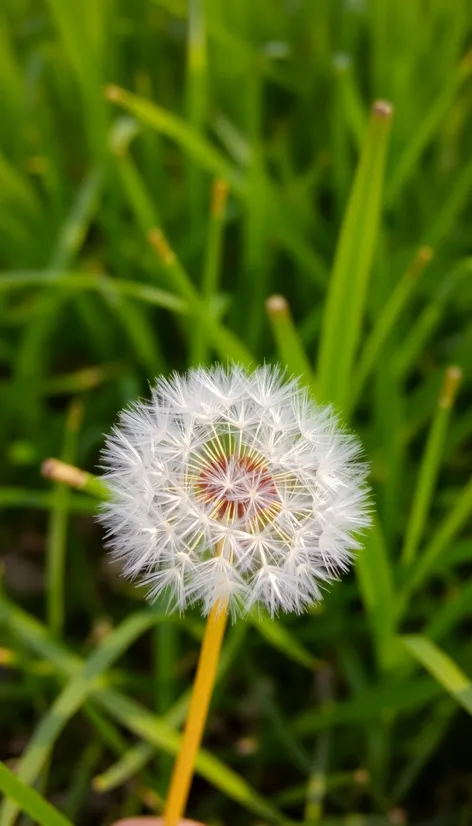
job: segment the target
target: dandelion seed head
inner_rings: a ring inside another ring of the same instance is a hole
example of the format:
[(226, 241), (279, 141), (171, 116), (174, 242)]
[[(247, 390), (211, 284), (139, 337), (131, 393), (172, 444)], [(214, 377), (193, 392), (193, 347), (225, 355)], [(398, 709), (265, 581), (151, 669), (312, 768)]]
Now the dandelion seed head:
[(256, 606), (265, 606), (272, 615), (280, 611), (300, 612), (322, 599), (323, 587), (348, 569), (353, 554), (359, 547), (359, 533), (370, 523), (366, 465), (360, 461), (360, 442), (342, 429), (330, 408), (317, 405), (297, 380), (287, 379), (281, 369), (263, 365), (249, 372), (238, 366), (209, 368), (198, 368), (157, 380), (149, 402), (138, 402), (123, 412), (106, 442), (103, 457), (105, 471), (104, 480), (111, 495), (100, 516), (114, 557), (120, 560), (124, 575), (147, 586), (150, 599), (156, 599), (166, 588), (178, 610), (198, 601), (207, 614), (216, 603), (226, 603), (233, 614), (245, 613)]

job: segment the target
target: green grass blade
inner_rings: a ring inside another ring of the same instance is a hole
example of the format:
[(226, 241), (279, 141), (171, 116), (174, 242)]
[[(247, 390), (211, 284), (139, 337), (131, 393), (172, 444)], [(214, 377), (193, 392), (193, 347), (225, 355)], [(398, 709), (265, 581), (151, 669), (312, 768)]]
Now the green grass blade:
[(437, 211), (431, 226), (427, 228), (424, 234), (425, 242), (435, 247), (443, 243), (453, 229), (460, 217), (461, 212), (465, 210), (469, 201), (472, 188), (472, 163), (463, 164), (458, 172), (455, 184), (451, 187), (442, 203), (438, 204)]
[[(208, 67), (206, 26), (207, 10), (205, 0), (189, 0), (188, 7), (187, 77), (187, 120), (194, 133), (200, 135), (204, 134), (207, 106)], [(189, 209), (192, 228), (198, 227), (201, 212), (204, 201), (204, 182), (200, 168), (194, 164), (193, 159), (189, 159), (188, 172)]]
[(107, 99), (122, 107), (139, 120), (175, 141), (185, 150), (194, 161), (213, 175), (228, 181), (235, 190), (241, 190), (241, 180), (238, 172), (220, 152), (191, 128), (187, 126), (185, 122), (172, 113), (144, 99), (115, 86), (109, 86), (106, 90)]
[[(11, 508), (35, 508), (49, 510), (53, 508), (55, 504), (55, 497), (53, 493), (31, 490), (32, 489), (9, 487), (0, 487), (0, 509)], [(96, 504), (87, 496), (82, 496), (78, 494), (72, 496), (69, 501), (68, 506), (70, 512), (74, 513), (90, 515), (96, 512)]]
[(98, 500), (103, 501), (107, 499), (109, 494), (107, 489), (99, 478), (74, 466), (53, 458), (49, 458), (42, 463), (41, 470), (43, 477), (84, 492)]
[(421, 247), (402, 277), (397, 284), (375, 324), (362, 350), (359, 360), (359, 364), (355, 372), (351, 393), (348, 403), (350, 411), (354, 409), (368, 379), (381, 356), (383, 347), (397, 321), (400, 317), (413, 293), (417, 283), (418, 278), (422, 273), (432, 257), (432, 251), (430, 247)]
[(304, 385), (305, 383), (316, 397), (316, 384), (311, 363), (301, 341), (293, 320), (288, 303), (282, 295), (272, 295), (266, 302), (266, 308), (275, 340), (281, 364), (286, 367), (291, 375), (302, 378)]
[[(16, 357), (14, 378), (13, 397), (17, 402), (14, 409), (17, 415), (31, 426), (38, 424), (40, 394), (39, 387), (49, 355), (46, 346), (54, 329), (54, 321), (62, 306), (64, 293), (46, 292), (39, 297), (34, 318), (26, 328)], [(102, 171), (97, 167), (84, 178), (68, 214), (60, 230), (53, 250), (50, 256), (49, 265), (50, 269), (65, 269), (70, 265), (81, 249), (92, 220), (98, 207), (103, 181)]]
[[(311, 822), (319, 821), (323, 819), (324, 800), (327, 792), (328, 768), (331, 749), (331, 732), (327, 731), (319, 735), (316, 743), (310, 769), (310, 775), (307, 786), (304, 814), (304, 822)], [(319, 706), (328, 708), (333, 698), (332, 684), (333, 678), (332, 669), (328, 666), (324, 669), (319, 671), (316, 676), (316, 698)]]
[(436, 97), (429, 110), (422, 119), (420, 124), (415, 130), (411, 141), (407, 144), (395, 166), (388, 184), (386, 194), (386, 203), (390, 205), (396, 202), (415, 169), (422, 154), (429, 144), (434, 138), (442, 121), (445, 117), (455, 98), (460, 88), (470, 75), (472, 68), (472, 55), (468, 53), (458, 67), (453, 75), (447, 78), (445, 86), (441, 94)]
[[(120, 759), (107, 770), (95, 778), (99, 790), (106, 791), (124, 783), (132, 777), (147, 763), (155, 756), (156, 746), (150, 743), (142, 742), (127, 750)], [(227, 674), (241, 650), (247, 633), (247, 624), (242, 622), (237, 624), (228, 632), (219, 661), (215, 694), (218, 698), (220, 682)], [(190, 689), (184, 692), (163, 717), (167, 723), (174, 727), (180, 727), (185, 720), (190, 700), (191, 693)]]
[(394, 604), (395, 590), (393, 577), (392, 564), (377, 518), (372, 528), (363, 541), (364, 545), (358, 556), (356, 564), (356, 573), (362, 599), (368, 614), (378, 662), (381, 667), (389, 665), (392, 654), (391, 646), (395, 629), (395, 617)]
[(204, 319), (207, 329), (208, 335), (223, 361), (230, 359), (243, 364), (248, 365), (252, 363), (252, 357), (247, 349), (236, 335), (220, 324), (199, 294), (168, 243), (161, 230), (155, 229), (148, 234), (149, 241), (160, 260), (172, 284), (186, 301), (195, 319)]
[(419, 545), (421, 541), (428, 516), (444, 449), (444, 442), (451, 411), (462, 375), (462, 371), (456, 367), (449, 367), (446, 372), (435, 413), (420, 466), (416, 488), (413, 498), (401, 556), (403, 565), (408, 566), (414, 563)]
[(378, 102), (374, 106), (338, 243), (323, 319), (319, 349), (318, 380), (323, 399), (331, 401), (342, 409), (349, 396), (349, 387), (352, 368), (359, 340), (370, 273), (372, 265), (380, 216), (383, 178), (388, 136), (393, 109), (388, 103)]
[(457, 623), (470, 613), (470, 608), (472, 604), (472, 582), (458, 589), (456, 594), (452, 596), (448, 595), (442, 606), (437, 609), (427, 625), (425, 633), (428, 638), (435, 640), (439, 639), (451, 631)]
[(471, 282), (472, 270), (472, 258), (467, 258), (455, 264), (446, 274), (442, 282), (423, 311), (415, 322), (410, 333), (399, 347), (395, 357), (395, 371), (399, 379), (403, 378), (416, 366), (419, 354), (431, 336), (443, 317), (448, 305), (459, 289), (467, 289), (467, 281)]
[[(180, 738), (178, 734), (160, 719), (138, 704), (115, 691), (108, 690), (97, 697), (102, 708), (123, 726), (144, 740), (173, 755), (178, 753)], [(196, 771), (209, 782), (229, 797), (255, 813), (277, 821), (282, 819), (276, 808), (255, 792), (243, 778), (205, 750), (201, 750), (196, 761)]]
[[(58, 699), (61, 703), (61, 715), (58, 720), (48, 715), (48, 731), (54, 733), (62, 728), (62, 720), (66, 713), (70, 716), (77, 704), (79, 693), (84, 698), (93, 691), (93, 701), (123, 726), (143, 740), (173, 756), (178, 752), (180, 736), (168, 723), (117, 691), (107, 688), (103, 676), (103, 671), (131, 642), (126, 643), (125, 634), (132, 638), (142, 629), (141, 633), (159, 618), (151, 612), (140, 612), (123, 623), (103, 648), (99, 648), (82, 667), (80, 660), (54, 641), (39, 622), (0, 596), (0, 622), (8, 625), (14, 633), (19, 635), (27, 647), (52, 661), (61, 672), (74, 678)], [(276, 808), (255, 792), (246, 781), (214, 756), (203, 750), (199, 754), (196, 765), (197, 772), (221, 791), (251, 811), (279, 822), (283, 819)], [(44, 760), (44, 751), (39, 743), (37, 752), (30, 759), (29, 772)], [(0, 820), (1, 826), (6, 825)]]
[(423, 584), (431, 574), (441, 555), (454, 539), (468, 520), (472, 512), (472, 480), (470, 480), (456, 499), (454, 506), (439, 525), (433, 537), (418, 558), (417, 562), (409, 573), (405, 584), (397, 598), (397, 617), (400, 618), (404, 613), (412, 596)]
[(33, 818), (35, 822), (41, 824), (41, 826), (72, 826), (71, 821), (63, 815), (56, 809), (37, 792), (24, 783), (17, 775), (10, 771), (4, 763), (0, 761), (0, 788), (5, 795), (15, 802), (16, 807), (25, 812)]
[(419, 635), (409, 635), (400, 637), (402, 642), (408, 651), (437, 681), (468, 713), (472, 715), (472, 682), (467, 676), (454, 662), (451, 658), (425, 636)]
[(388, 683), (365, 689), (360, 695), (340, 703), (333, 703), (329, 708), (305, 711), (294, 720), (294, 730), (301, 737), (310, 736), (317, 732), (336, 726), (361, 725), (365, 726), (367, 721), (380, 720), (389, 714), (411, 711), (422, 708), (439, 695), (442, 690), (431, 678), (403, 681), (395, 685), (390, 678)]
[(156, 749), (154, 745), (146, 742), (140, 742), (135, 746), (129, 747), (123, 756), (115, 763), (102, 773), (94, 777), (93, 782), (94, 789), (100, 793), (105, 793), (124, 784), (137, 775), (140, 771), (156, 755)]
[(312, 670), (321, 667), (322, 662), (312, 655), (306, 648), (297, 638), (281, 621), (265, 617), (254, 617), (251, 617), (251, 623), (258, 632), (268, 643), (281, 652), (290, 660), (304, 667)]
[[(228, 189), (226, 182), (219, 178), (213, 185), (210, 218), (208, 229), (201, 293), (202, 300), (207, 306), (211, 305), (218, 288), (223, 242), (223, 232), (225, 224), (226, 208)], [(209, 357), (209, 344), (204, 317), (197, 317), (193, 336), (191, 341), (190, 356), (192, 364), (207, 364)]]
[[(65, 582), (64, 578), (69, 504), (71, 497), (71, 491), (67, 486), (56, 484), (53, 491), (54, 503), (51, 510), (47, 550), (46, 582), (47, 614), (49, 627), (53, 635), (60, 636), (63, 630), (65, 611)], [(72, 402), (69, 408), (66, 420), (66, 430), (61, 458), (65, 463), (74, 462), (77, 446), (77, 439), (83, 413), (82, 403)]]
[(93, 275), (77, 272), (32, 271), (15, 273), (5, 272), (0, 273), (0, 291), (12, 291), (32, 286), (38, 286), (73, 292), (92, 291), (129, 296), (139, 301), (181, 314), (188, 312), (185, 303), (178, 296), (138, 282), (112, 278), (104, 275)]
[[(20, 779), (29, 784), (34, 783), (44, 766), (59, 735), (69, 721), (77, 712), (88, 698), (97, 688), (104, 671), (140, 636), (157, 622), (165, 621), (165, 616), (149, 612), (140, 612), (127, 619), (113, 632), (105, 640), (90, 657), (78, 674), (74, 675), (55, 701), (50, 709), (42, 718), (19, 762), (17, 772)], [(5, 802), (0, 811), (0, 826), (12, 826), (18, 810), (14, 804)]]
[(402, 801), (406, 796), (427, 763), (438, 749), (452, 722), (457, 709), (456, 705), (447, 698), (446, 702), (443, 697), (440, 702), (436, 704), (415, 738), (413, 753), (403, 764), (396, 782), (392, 791), (392, 798), (396, 801)]

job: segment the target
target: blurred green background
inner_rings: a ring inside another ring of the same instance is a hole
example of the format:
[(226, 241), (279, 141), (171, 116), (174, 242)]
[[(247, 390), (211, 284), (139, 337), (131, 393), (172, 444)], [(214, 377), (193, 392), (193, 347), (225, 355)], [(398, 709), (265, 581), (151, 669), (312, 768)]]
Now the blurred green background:
[(239, 622), (228, 630), (219, 682), (188, 812), (213, 826), (310, 823), (322, 826), (386, 826), (390, 824), (465, 826), (472, 823), (472, 759), (471, 531), (472, 175), (472, 17), (466, 0), (5, 0), (0, 13), (0, 483), (2, 582), (0, 601), (0, 789), (8, 793), (0, 809), (0, 826), (14, 823), (107, 824), (128, 813), (160, 811), (183, 719), (203, 625), (198, 612), (170, 619), (129, 588), (105, 559), (91, 497), (41, 480), (40, 463), (52, 454), (94, 472), (103, 440), (120, 408), (144, 393), (155, 374), (215, 360), (280, 361), (308, 384), (317, 399), (333, 403), (362, 439), (372, 470), (376, 518), (353, 574), (334, 586), (321, 607), (306, 616)]

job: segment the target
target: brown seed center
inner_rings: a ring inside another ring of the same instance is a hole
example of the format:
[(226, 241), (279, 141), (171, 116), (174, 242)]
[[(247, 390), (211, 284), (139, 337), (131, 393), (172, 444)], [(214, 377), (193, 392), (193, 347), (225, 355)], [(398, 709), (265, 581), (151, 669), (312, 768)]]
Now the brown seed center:
[(260, 459), (232, 454), (218, 457), (206, 466), (201, 472), (196, 485), (197, 495), (212, 507), (212, 515), (230, 521), (259, 519), (278, 503), (279, 499), (275, 482), (269, 471)]

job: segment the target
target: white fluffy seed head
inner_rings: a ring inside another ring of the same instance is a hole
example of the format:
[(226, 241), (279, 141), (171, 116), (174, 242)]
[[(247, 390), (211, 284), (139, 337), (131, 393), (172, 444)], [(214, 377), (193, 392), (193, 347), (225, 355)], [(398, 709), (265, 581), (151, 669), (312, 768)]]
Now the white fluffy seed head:
[(233, 614), (244, 613), (256, 606), (265, 606), (273, 616), (278, 610), (299, 612), (322, 599), (322, 586), (347, 570), (354, 550), (359, 547), (358, 533), (370, 523), (365, 463), (359, 462), (360, 445), (356, 438), (342, 430), (330, 408), (317, 406), (296, 379), (287, 380), (280, 369), (264, 365), (250, 372), (238, 366), (198, 368), (155, 381), (151, 402), (139, 402), (121, 414), (117, 425), (107, 439), (104, 453), (105, 481), (111, 496), (101, 515), (114, 556), (122, 562), (124, 575), (148, 586), (149, 598), (154, 599), (166, 589), (174, 606), (181, 610), (198, 601), (206, 614), (216, 603), (226, 603)]

